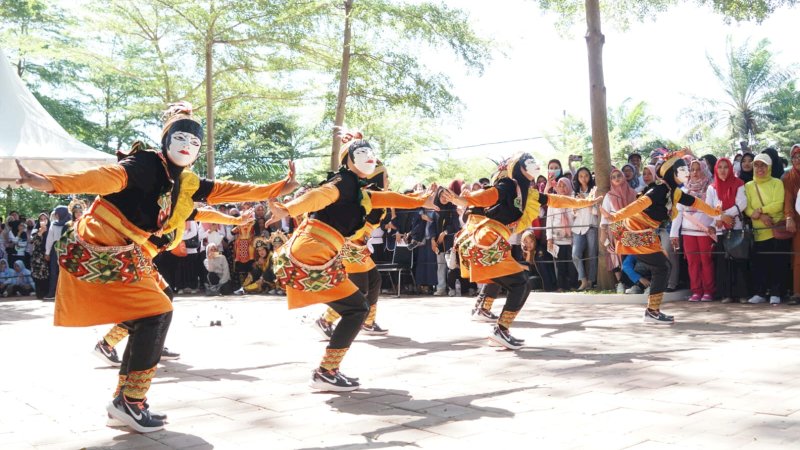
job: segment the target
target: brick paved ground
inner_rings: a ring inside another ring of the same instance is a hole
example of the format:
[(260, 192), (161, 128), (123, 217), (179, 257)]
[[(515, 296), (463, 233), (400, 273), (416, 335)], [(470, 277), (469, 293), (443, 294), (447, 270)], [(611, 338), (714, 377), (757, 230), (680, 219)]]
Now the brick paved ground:
[[(392, 329), (389, 337), (359, 337), (344, 362), (343, 372), (362, 378), (362, 390), (342, 395), (311, 392), (306, 384), (325, 347), (301, 314), (316, 314), (321, 308), (287, 311), (283, 299), (250, 296), (215, 302), (196, 297), (179, 297), (167, 346), (182, 353), (181, 360), (162, 364), (150, 394), (152, 408), (169, 414), (169, 425), (164, 431), (143, 435), (105, 426), (105, 408), (116, 381), (116, 369), (106, 368), (90, 351), (107, 327), (68, 329), (51, 327), (53, 304), (33, 300), (0, 302), (0, 449), (112, 448), (117, 449), (215, 448), (262, 449), (476, 448), (477, 443), (497, 448), (681, 449), (694, 448), (800, 448), (800, 307), (671, 303), (664, 308), (678, 317), (675, 327), (659, 328), (641, 324), (641, 306), (569, 304), (541, 301), (534, 294), (512, 330), (516, 336), (527, 340), (527, 347), (513, 353), (484, 345), (489, 325), (468, 321), (471, 299), (423, 297), (380, 300), (378, 317), (381, 326)], [(199, 314), (202, 320), (221, 318), (223, 327), (197, 327), (191, 323)]]

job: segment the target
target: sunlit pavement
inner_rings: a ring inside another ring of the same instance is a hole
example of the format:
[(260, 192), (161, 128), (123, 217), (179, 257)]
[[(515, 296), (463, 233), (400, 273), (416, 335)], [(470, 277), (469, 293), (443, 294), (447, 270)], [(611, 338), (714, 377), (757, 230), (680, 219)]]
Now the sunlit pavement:
[[(325, 345), (308, 323), (323, 307), (287, 312), (285, 300), (277, 297), (177, 298), (167, 347), (182, 354), (181, 360), (162, 364), (149, 394), (151, 408), (170, 415), (166, 430), (144, 435), (106, 426), (105, 408), (116, 382), (116, 369), (106, 367), (91, 354), (95, 343), (109, 327), (67, 329), (52, 327), (53, 304), (34, 300), (0, 301), (0, 449), (112, 448), (117, 449), (214, 448), (256, 449), (479, 448), (562, 449), (800, 448), (800, 307), (784, 306), (668, 303), (665, 312), (677, 315), (672, 328), (643, 325), (641, 305), (560, 304), (536, 299), (534, 292), (511, 332), (528, 343), (516, 353), (485, 345), (490, 325), (469, 321), (472, 299), (440, 297), (381, 298), (377, 323), (391, 331), (387, 337), (359, 336), (344, 361), (342, 372), (360, 378), (363, 388), (350, 394), (313, 393), (308, 387), (311, 371), (318, 363)], [(222, 327), (208, 327), (210, 320), (222, 320)]]

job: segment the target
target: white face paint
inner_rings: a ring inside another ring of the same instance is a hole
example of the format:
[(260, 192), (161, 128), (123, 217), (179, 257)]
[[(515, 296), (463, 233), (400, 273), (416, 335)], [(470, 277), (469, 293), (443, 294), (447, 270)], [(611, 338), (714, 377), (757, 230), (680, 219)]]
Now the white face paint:
[(523, 173), (529, 180), (533, 180), (537, 179), (540, 174), (540, 167), (533, 158), (524, 161), (524, 166), (522, 167)]
[(377, 159), (372, 148), (368, 147), (358, 147), (353, 153), (353, 162), (354, 166), (362, 177), (368, 177), (374, 173), (377, 165)]
[(684, 184), (689, 181), (689, 176), (690, 172), (687, 166), (681, 166), (676, 170), (675, 174), (675, 178), (678, 184)]
[(170, 142), (167, 151), (167, 156), (172, 163), (180, 167), (186, 167), (192, 164), (196, 159), (200, 150), (201, 142), (199, 138), (189, 132), (178, 131), (171, 134)]

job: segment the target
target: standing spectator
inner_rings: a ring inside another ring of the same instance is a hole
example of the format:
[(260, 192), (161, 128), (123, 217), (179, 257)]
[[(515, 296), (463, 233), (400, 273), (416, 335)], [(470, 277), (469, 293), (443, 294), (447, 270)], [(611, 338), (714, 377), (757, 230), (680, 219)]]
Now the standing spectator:
[(231, 232), (235, 237), (233, 244), (234, 273), (241, 284), (249, 273), (255, 256), (254, 241), (254, 222), (234, 227)]
[(416, 255), (415, 276), (416, 281), (423, 294), (433, 294), (436, 286), (438, 285), (437, 272), (437, 257), (434, 249), (435, 245), (435, 237), (434, 223), (436, 219), (436, 215), (434, 211), (420, 210), (418, 214), (415, 218), (416, 222), (412, 232), (422, 244), (418, 248)]
[(49, 287), (49, 271), (48, 262), (45, 258), (46, 244), (46, 240), (49, 229), (49, 218), (47, 213), (41, 213), (38, 218), (38, 225), (33, 231), (31, 239), (31, 244), (32, 248), (31, 255), (31, 269), (35, 287), (36, 298), (42, 300), (45, 296)]
[(783, 157), (782, 159), (775, 148), (769, 147), (763, 150), (761, 154), (767, 154), (770, 158), (772, 164), (770, 167), (771, 177), (776, 179), (781, 180), (784, 174)]
[(79, 199), (73, 199), (70, 205), (70, 212), (72, 216), (72, 221), (76, 222), (82, 217), (85, 207), (85, 203)]
[[(604, 198), (602, 206), (606, 211), (613, 213), (621, 210), (636, 200), (636, 193), (625, 180), (625, 176), (620, 169), (613, 169), (610, 176), (611, 188), (607, 195)], [(601, 226), (605, 239), (602, 240), (607, 249), (607, 267), (612, 270), (617, 281), (616, 291), (619, 295), (625, 293), (625, 287), (622, 281), (622, 272), (621, 274), (622, 262), (621, 257), (616, 252), (616, 244), (614, 234), (614, 229), (611, 228), (607, 219), (603, 217), (601, 220)]]
[[(677, 204), (677, 215), (672, 222), (670, 236), (673, 242), (673, 247), (677, 247), (679, 236), (683, 237), (683, 247), (689, 270), (690, 286), (692, 293), (689, 302), (708, 301), (713, 301), (716, 290), (713, 253), (714, 241), (712, 237), (716, 238), (716, 230), (713, 218), (692, 207), (688, 207), (682, 204)], [(684, 189), (689, 194), (696, 198), (705, 199), (707, 190), (711, 180), (700, 160), (695, 159), (690, 164), (690, 173), (689, 180)]]
[(176, 266), (176, 285), (178, 293), (197, 293), (199, 288), (198, 283), (199, 272), (197, 265), (203, 263), (198, 260), (200, 244), (198, 229), (198, 224), (193, 220), (186, 220), (183, 238), (183, 242), (186, 248), (186, 255), (178, 259)]
[(786, 218), (786, 223), (787, 231), (795, 233), (792, 242), (792, 278), (793, 282), (792, 287), (792, 296), (790, 300), (791, 304), (800, 304), (800, 225), (800, 214), (794, 206), (800, 202), (800, 197), (797, 192), (800, 191), (800, 144), (794, 144), (791, 149), (790, 155), (792, 168), (784, 175), (783, 180), (785, 196), (784, 205), (784, 214)]
[(16, 261), (23, 261), (26, 268), (30, 262), (30, 254), (28, 250), (28, 245), (30, 241), (30, 236), (27, 224), (23, 221), (19, 221), (17, 227), (17, 231), (15, 236), (11, 237), (11, 241), (13, 245), (13, 252), (9, 256), (9, 263), (13, 266)]
[(34, 289), (34, 282), (30, 271), (25, 266), (23, 260), (16, 260), (13, 265), (14, 276), (13, 283), (8, 289), (10, 289), (9, 296), (28, 296)]
[(747, 205), (744, 183), (734, 175), (733, 165), (729, 159), (721, 158), (716, 162), (714, 182), (707, 189), (706, 203), (714, 207), (721, 207), (723, 214), (715, 223), (718, 241), (715, 247), (715, 282), (718, 296), (722, 297), (722, 303), (730, 303), (738, 301), (744, 304), (747, 300), (747, 261), (728, 258), (724, 251), (724, 244), (727, 237), (724, 232), (731, 229), (741, 230), (743, 226), (740, 218)]
[(55, 299), (56, 290), (60, 269), (57, 258), (54, 251), (54, 245), (61, 237), (66, 230), (66, 226), (71, 219), (71, 215), (67, 206), (60, 205), (56, 207), (51, 215), (53, 219), (49, 229), (45, 243), (45, 259), (49, 264), (49, 288), (44, 300), (51, 301)]
[(637, 194), (642, 192), (646, 186), (644, 184), (641, 180), (635, 166), (631, 164), (626, 164), (622, 167), (622, 171), (628, 184)]
[[(591, 207), (573, 210), (574, 218), (572, 259), (575, 266), (581, 283), (578, 290), (582, 291), (588, 289), (596, 282), (597, 276), (598, 236), (599, 211), (595, 205)], [(590, 171), (582, 166), (577, 172), (573, 184), (575, 198), (588, 198), (595, 184)], [(588, 275), (586, 269), (588, 266)]]
[(742, 155), (741, 162), (741, 168), (739, 177), (745, 184), (753, 180), (753, 164), (755, 156), (753, 153), (747, 152)]
[(713, 172), (716, 166), (718, 159), (714, 155), (710, 154), (705, 154), (700, 159), (705, 165), (710, 174), (711, 181), (713, 182), (715, 175)]
[[(556, 253), (556, 276), (559, 292), (568, 291), (574, 286), (572, 280), (575, 269), (572, 259), (572, 233), (573, 213), (571, 209), (565, 208), (549, 207), (547, 217), (547, 249), (551, 254)], [(572, 186), (569, 180), (562, 178), (556, 183), (556, 193), (559, 195), (571, 196), (572, 192)], [(557, 252), (555, 250), (556, 245), (558, 247)]]
[(752, 268), (754, 295), (749, 299), (749, 303), (763, 303), (767, 301), (766, 296), (769, 290), (769, 300), (771, 304), (780, 304), (783, 291), (783, 285), (789, 261), (787, 256), (774, 253), (788, 250), (788, 245), (784, 245), (784, 241), (775, 239), (772, 227), (784, 218), (784, 189), (781, 181), (771, 176), (771, 167), (772, 161), (769, 155), (762, 153), (755, 157), (753, 164), (754, 168), (754, 180), (745, 185), (747, 204), (745, 212), (753, 220), (754, 234), (754, 252)]
[(559, 159), (551, 159), (548, 164), (547, 188), (545, 193), (556, 193), (556, 184), (564, 175), (563, 167)]

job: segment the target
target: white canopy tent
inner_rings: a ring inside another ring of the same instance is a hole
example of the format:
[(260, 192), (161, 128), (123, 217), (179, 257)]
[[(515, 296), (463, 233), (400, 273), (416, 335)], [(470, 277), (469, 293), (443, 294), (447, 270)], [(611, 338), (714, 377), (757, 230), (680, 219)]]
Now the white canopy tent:
[(60, 174), (84, 170), (100, 165), (116, 162), (115, 156), (91, 148), (69, 135), (50, 115), (35, 98), (12, 69), (4, 52), (0, 48), (0, 187), (14, 186), (19, 173), (14, 160), (18, 159), (30, 170), (47, 174)]

